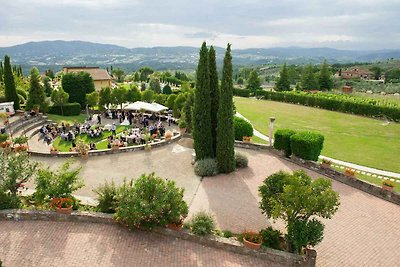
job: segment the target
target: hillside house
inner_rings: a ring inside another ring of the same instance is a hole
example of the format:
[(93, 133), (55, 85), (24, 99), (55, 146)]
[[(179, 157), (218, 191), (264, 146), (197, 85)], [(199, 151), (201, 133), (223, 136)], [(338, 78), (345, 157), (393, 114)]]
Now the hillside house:
[(81, 72), (81, 71), (89, 73), (92, 78), (94, 82), (95, 90), (98, 91), (102, 88), (107, 87), (112, 87), (112, 81), (110, 76), (106, 70), (105, 69), (101, 69), (98, 67), (88, 67), (82, 66), (84, 67), (63, 67), (63, 70), (64, 74)]
[(365, 80), (375, 79), (374, 78), (374, 73), (368, 70), (364, 70), (356, 68), (351, 68), (353, 69), (345, 69), (341, 71), (341, 76), (339, 76), (343, 79), (355, 79), (359, 78)]

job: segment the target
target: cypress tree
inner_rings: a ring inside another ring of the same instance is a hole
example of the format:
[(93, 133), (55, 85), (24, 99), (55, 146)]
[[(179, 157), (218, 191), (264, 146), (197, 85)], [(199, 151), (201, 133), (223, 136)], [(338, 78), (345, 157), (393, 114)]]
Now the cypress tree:
[(220, 93), (218, 114), (217, 141), (217, 145), (216, 156), (220, 172), (228, 173), (234, 171), (236, 166), (235, 164), (234, 147), (233, 109), (233, 91), (232, 70), (232, 66), (231, 45), (228, 43), (224, 59), (222, 77)]
[(280, 76), (275, 86), (275, 90), (278, 91), (290, 91), (290, 83), (289, 79), (288, 70), (286, 64), (287, 63), (285, 63), (280, 73)]
[(45, 101), (46, 95), (43, 87), (40, 83), (40, 79), (41, 79), (39, 71), (36, 67), (35, 67), (31, 69), (30, 74), (30, 86), (29, 93), (26, 105), (27, 110), (34, 108), (36, 106), (40, 107), (40, 110), (44, 110), (46, 106), (45, 105)]
[(194, 98), (193, 93), (188, 93), (188, 95), (185, 104), (184, 110), (185, 114), (185, 118), (187, 125), (187, 132), (190, 133), (192, 132), (192, 118), (193, 106)]
[(6, 54), (4, 61), (4, 71), (3, 69), (4, 74), (5, 94), (6, 100), (11, 102), (12, 100), (14, 103), (14, 109), (17, 110), (20, 108), (19, 102), (19, 98), (17, 94), (16, 89), (14, 78), (11, 65), (10, 62), (10, 57)]
[(321, 90), (331, 90), (333, 86), (332, 74), (331, 73), (329, 69), (329, 66), (326, 60), (325, 60), (322, 65), (321, 68), (318, 78), (319, 82), (319, 85)]
[(210, 86), (210, 77), (208, 61), (208, 50), (205, 42), (203, 42), (200, 52), (199, 62), (197, 68), (196, 83), (193, 112), (193, 131), (194, 147), (196, 155), (196, 159), (199, 160), (207, 158), (212, 158), (214, 153), (213, 152), (212, 142), (211, 123)]
[(210, 82), (210, 87), (211, 109), (211, 127), (213, 146), (213, 154), (215, 158), (216, 152), (216, 142), (217, 137), (216, 130), (218, 124), (217, 121), (217, 117), (219, 102), (219, 92), (218, 77), (215, 50), (212, 45), (209, 50), (209, 60)]

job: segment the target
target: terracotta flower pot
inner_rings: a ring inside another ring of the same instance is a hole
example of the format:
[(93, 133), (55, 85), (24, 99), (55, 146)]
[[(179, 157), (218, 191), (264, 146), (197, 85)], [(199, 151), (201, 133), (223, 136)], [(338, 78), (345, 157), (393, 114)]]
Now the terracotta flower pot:
[(67, 208), (60, 208), (62, 207), (58, 208), (57, 206), (56, 211), (57, 213), (70, 215), (72, 211), (72, 208), (74, 207), (71, 206)]
[(186, 131), (186, 128), (179, 128), (179, 130), (182, 136)]
[(393, 187), (385, 185), (382, 185), (382, 189), (389, 191), (393, 191)]
[(254, 243), (247, 240), (245, 239), (247, 238), (243, 238), (243, 242), (245, 246), (245, 247), (256, 250), (260, 248), (261, 247), (261, 243)]
[(324, 168), (330, 168), (331, 165), (327, 163), (321, 163), (321, 166)]
[(177, 223), (179, 224), (173, 223), (169, 223), (171, 224), (167, 224), (166, 227), (169, 229), (177, 231), (182, 229), (183, 225), (183, 223)]

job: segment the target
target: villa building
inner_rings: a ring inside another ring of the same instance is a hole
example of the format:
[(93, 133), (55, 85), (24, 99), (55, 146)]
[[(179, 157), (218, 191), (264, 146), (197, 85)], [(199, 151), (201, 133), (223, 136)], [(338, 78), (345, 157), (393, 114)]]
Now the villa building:
[(78, 67), (63, 67), (63, 70), (64, 74), (71, 73), (81, 72), (81, 71), (89, 73), (92, 78), (94, 82), (95, 90), (98, 91), (102, 88), (107, 87), (112, 87), (112, 81), (110, 76), (106, 70), (105, 69), (101, 69), (98, 67), (91, 67), (82, 66)]

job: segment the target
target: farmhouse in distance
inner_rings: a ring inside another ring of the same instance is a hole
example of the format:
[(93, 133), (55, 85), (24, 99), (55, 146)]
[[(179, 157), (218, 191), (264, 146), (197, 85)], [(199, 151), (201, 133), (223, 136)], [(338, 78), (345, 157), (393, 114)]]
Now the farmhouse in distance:
[(67, 67), (63, 67), (63, 70), (64, 74), (81, 72), (81, 71), (89, 73), (93, 80), (96, 91), (100, 91), (101, 89), (102, 88), (107, 87), (111, 87), (112, 83), (112, 82), (111, 78), (106, 69), (101, 69), (98, 67), (91, 67), (81, 66), (71, 67), (65, 66)]

